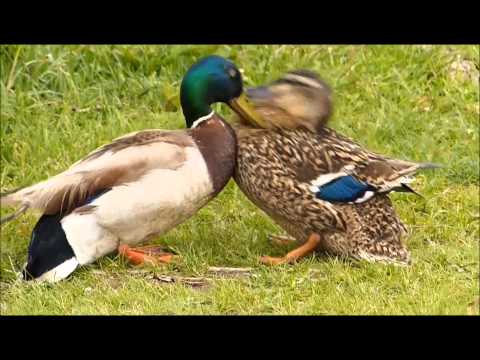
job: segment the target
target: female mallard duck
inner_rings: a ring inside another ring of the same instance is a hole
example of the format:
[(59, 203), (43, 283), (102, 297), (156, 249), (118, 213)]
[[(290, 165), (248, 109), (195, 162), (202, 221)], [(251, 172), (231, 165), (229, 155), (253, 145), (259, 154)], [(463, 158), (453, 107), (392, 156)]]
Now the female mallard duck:
[(247, 119), (239, 119), (241, 124), (236, 128), (238, 145), (237, 162), (234, 177), (237, 184), (249, 199), (269, 215), (290, 235), (302, 245), (281, 258), (263, 257), (260, 261), (269, 264), (292, 262), (314, 251), (319, 250), (360, 259), (406, 264), (410, 263), (410, 255), (402, 241), (406, 231), (404, 226), (395, 213), (387, 193), (394, 191), (414, 192), (407, 184), (412, 180), (410, 176), (420, 169), (435, 167), (431, 164), (421, 164), (389, 158), (366, 150), (356, 143), (325, 126), (331, 110), (330, 88), (312, 72), (302, 70), (290, 73), (268, 86), (247, 90), (247, 96), (262, 117), (259, 121), (252, 123)]
[[(168, 231), (194, 214), (211, 199), (221, 191), (233, 174), (236, 152), (236, 140), (234, 131), (222, 118), (211, 109), (210, 105), (217, 102), (227, 103), (242, 117), (256, 116), (249, 109), (244, 100), (241, 74), (234, 64), (218, 56), (210, 56), (200, 61), (189, 69), (181, 83), (181, 104), (188, 129), (184, 131), (146, 130), (126, 135), (94, 151), (62, 173), (42, 182), (1, 196), (1, 205), (19, 205), (19, 210), (11, 216), (2, 219), (2, 223), (16, 217), (28, 209), (39, 209), (43, 214), (33, 230), (26, 267), (23, 272), (23, 278), (56, 281), (65, 278), (79, 266), (90, 263), (118, 248), (134, 261), (141, 262), (147, 254), (127, 247)], [(171, 255), (158, 256), (158, 261), (168, 261)]]

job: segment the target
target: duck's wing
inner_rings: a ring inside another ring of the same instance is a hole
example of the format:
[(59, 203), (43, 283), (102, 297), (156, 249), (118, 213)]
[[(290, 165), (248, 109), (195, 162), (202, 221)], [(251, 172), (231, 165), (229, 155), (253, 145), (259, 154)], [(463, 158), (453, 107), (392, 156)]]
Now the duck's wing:
[(319, 199), (335, 202), (361, 203), (367, 200), (377, 193), (387, 193), (391, 191), (416, 192), (407, 185), (413, 181), (413, 175), (420, 170), (440, 167), (439, 165), (430, 163), (419, 163), (394, 159), (369, 151), (357, 143), (341, 135), (330, 129), (324, 128), (319, 135), (319, 151), (325, 165), (314, 178), (310, 179), (311, 189)]
[(335, 202), (360, 203), (368, 200), (378, 193), (388, 193), (392, 191), (417, 193), (408, 185), (413, 181), (413, 175), (418, 171), (422, 169), (437, 168), (439, 165), (428, 163), (415, 163), (397, 160), (374, 160), (364, 163), (351, 164), (344, 166), (340, 171), (320, 175), (311, 182), (311, 189), (315, 194), (317, 198), (328, 201)]
[(11, 220), (28, 209), (37, 209), (46, 214), (67, 213), (79, 206), (83, 205), (87, 198), (112, 187), (137, 181), (152, 169), (169, 169), (174, 170), (182, 166), (186, 159), (186, 148), (196, 146), (186, 131), (143, 130), (116, 139), (111, 143), (97, 149), (61, 173), (37, 184), (4, 194), (0, 198), (1, 205), (19, 205), (19, 208), (15, 214), (2, 219), (1, 223)]
[(418, 171), (426, 169), (432, 169), (441, 167), (440, 165), (431, 163), (418, 163), (394, 159), (386, 159), (369, 161), (368, 163), (363, 166), (356, 168), (355, 172), (358, 179), (374, 187), (380, 192), (386, 193), (391, 191), (410, 192), (415, 192), (407, 185), (413, 181), (413, 177)]

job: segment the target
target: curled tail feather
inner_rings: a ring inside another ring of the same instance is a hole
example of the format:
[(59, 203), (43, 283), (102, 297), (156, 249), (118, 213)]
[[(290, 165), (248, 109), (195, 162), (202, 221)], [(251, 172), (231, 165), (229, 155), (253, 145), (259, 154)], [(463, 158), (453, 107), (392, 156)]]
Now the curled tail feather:
[[(26, 187), (20, 187), (15, 189), (1, 193), (0, 196), (0, 203), (2, 207), (6, 205), (9, 206), (17, 205), (19, 202), (15, 194)], [(10, 221), (15, 219), (21, 215), (29, 209), (29, 204), (23, 203), (14, 213), (0, 218), (0, 226)]]
[(1, 218), (0, 221), (0, 226), (10, 221), (15, 219), (21, 215), (29, 209), (29, 205), (28, 204), (24, 204), (14, 212), (14, 213)]

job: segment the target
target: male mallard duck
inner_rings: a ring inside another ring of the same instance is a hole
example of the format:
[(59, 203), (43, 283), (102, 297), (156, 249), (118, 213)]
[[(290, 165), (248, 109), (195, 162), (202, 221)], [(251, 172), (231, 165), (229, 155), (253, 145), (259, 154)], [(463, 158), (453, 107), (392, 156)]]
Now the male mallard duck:
[[(244, 117), (256, 116), (249, 109), (244, 100), (241, 74), (234, 64), (218, 56), (210, 56), (198, 62), (189, 69), (181, 83), (181, 104), (188, 129), (175, 131), (155, 130), (144, 130), (121, 137), (108, 144), (97, 149), (65, 171), (43, 182), (1, 196), (1, 205), (19, 205), (19, 210), (14, 214), (2, 220), (2, 223), (18, 216), (28, 209), (39, 209), (43, 214), (33, 230), (26, 267), (23, 272), (23, 278), (56, 281), (65, 278), (79, 266), (91, 263), (118, 248), (134, 262), (142, 262), (147, 257), (155, 257), (154, 252), (131, 249), (127, 245), (135, 245), (157, 235), (163, 234), (190, 217), (222, 190), (233, 174), (236, 154), (236, 140), (234, 131), (222, 118), (211, 109), (210, 104), (223, 101)], [(158, 255), (158, 261), (169, 261), (170, 255)]]
[(239, 119), (241, 124), (236, 127), (238, 146), (237, 162), (234, 177), (237, 184), (250, 200), (264, 211), (290, 235), (302, 245), (281, 258), (263, 257), (260, 261), (269, 264), (292, 262), (314, 251), (319, 250), (360, 259), (406, 264), (410, 262), (409, 252), (402, 242), (406, 229), (395, 213), (388, 195), (392, 191), (414, 192), (407, 184), (413, 180), (409, 177), (420, 169), (437, 167), (426, 163), (421, 164), (389, 158), (366, 150), (356, 143), (325, 126), (331, 110), (330, 88), (312, 72), (302, 70), (293, 72), (267, 86), (247, 90), (247, 96), (262, 117), (258, 122), (251, 123), (249, 119)]

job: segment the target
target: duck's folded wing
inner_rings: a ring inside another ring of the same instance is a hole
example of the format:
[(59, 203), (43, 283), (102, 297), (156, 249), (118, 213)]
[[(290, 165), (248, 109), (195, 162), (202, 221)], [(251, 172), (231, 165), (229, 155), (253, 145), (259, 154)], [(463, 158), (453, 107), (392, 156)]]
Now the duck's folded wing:
[(369, 162), (363, 166), (355, 169), (356, 174), (360, 180), (376, 188), (379, 192), (402, 191), (409, 191), (414, 192), (407, 185), (413, 181), (413, 176), (420, 170), (438, 168), (442, 166), (430, 163), (418, 163), (393, 159), (382, 159)]
[(391, 191), (397, 191), (417, 193), (407, 185), (414, 179), (412, 177), (418, 170), (439, 167), (439, 165), (428, 163), (416, 163), (390, 159), (384, 159), (362, 163), (357, 166), (350, 164), (346, 166), (340, 172), (323, 174), (319, 176), (311, 182), (310, 188), (317, 198), (323, 200), (331, 202), (356, 203), (361, 203), (371, 198), (375, 193), (387, 193)]
[[(183, 131), (144, 130), (121, 137), (106, 145), (99, 148), (71, 166), (68, 170), (42, 182), (1, 196), (1, 205), (21, 205), (17, 215), (29, 208), (41, 210), (44, 214), (53, 214), (61, 212), (67, 213), (84, 203), (87, 198), (103, 190), (137, 181), (148, 172), (154, 169), (169, 169), (174, 170), (182, 166), (186, 159), (186, 148), (194, 146), (193, 140)], [(15, 217), (11, 216), (1, 220), (2, 223)]]

